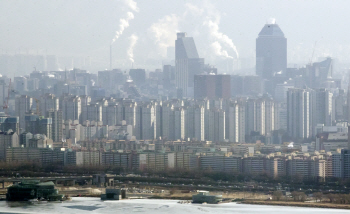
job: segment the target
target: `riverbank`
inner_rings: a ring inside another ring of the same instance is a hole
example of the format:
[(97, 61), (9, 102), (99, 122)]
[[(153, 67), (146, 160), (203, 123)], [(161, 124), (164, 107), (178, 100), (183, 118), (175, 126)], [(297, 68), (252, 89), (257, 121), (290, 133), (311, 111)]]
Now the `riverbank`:
[(244, 204), (261, 205), (265, 205), (284, 206), (305, 207), (314, 208), (321, 208), (340, 209), (350, 209), (350, 205), (348, 204), (339, 204), (312, 202), (304, 202), (284, 201), (268, 201), (250, 200), (244, 200), (238, 203)]
[[(185, 200), (192, 199), (192, 195), (197, 194), (197, 189), (189, 190), (181, 190), (170, 187), (167, 188), (154, 186), (136, 187), (130, 187), (129, 185), (127, 192), (127, 196), (131, 198), (139, 198), (162, 199)], [(57, 187), (60, 193), (60, 194), (64, 194), (72, 197), (76, 196), (93, 197), (98, 197), (102, 194), (105, 194), (105, 188), (101, 188), (89, 186), (83, 187), (75, 186), (77, 187)], [(210, 194), (215, 195), (221, 195), (225, 199), (232, 199), (243, 198), (253, 200), (264, 200), (272, 196), (260, 193), (248, 192), (232, 192), (214, 191), (210, 191)]]

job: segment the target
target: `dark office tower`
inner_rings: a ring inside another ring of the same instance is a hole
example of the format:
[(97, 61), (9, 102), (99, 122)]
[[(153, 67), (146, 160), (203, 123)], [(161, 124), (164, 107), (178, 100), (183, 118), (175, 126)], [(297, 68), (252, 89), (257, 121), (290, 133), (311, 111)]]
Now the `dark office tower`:
[(273, 23), (274, 24), (266, 24), (263, 28), (259, 34), (258, 38), (256, 40), (256, 74), (260, 76), (265, 79), (271, 79), (275, 73), (280, 72), (284, 73), (286, 71), (287, 63), (287, 39), (285, 38), (283, 33), (277, 24)]
[(243, 94), (243, 84), (244, 76), (234, 75), (232, 75), (231, 78), (231, 95), (234, 97), (238, 96)]
[(175, 67), (170, 65), (164, 65), (163, 68), (163, 74), (162, 78), (163, 82), (163, 86), (165, 89), (169, 89), (173, 86), (175, 78)]
[(204, 59), (199, 57), (194, 41), (192, 37), (186, 37), (186, 33), (182, 32), (177, 34), (177, 39), (175, 42), (175, 78), (176, 76), (175, 82), (177, 89), (180, 90), (182, 95), (186, 97), (190, 97), (193, 96), (193, 92), (194, 76), (195, 74), (199, 74), (202, 72), (204, 65)]
[(228, 99), (231, 97), (231, 88), (230, 75), (218, 75), (210, 74), (208, 75), (195, 75), (194, 78), (194, 98), (197, 99), (202, 99), (206, 98), (211, 99), (215, 99), (219, 98)]
[(220, 75), (216, 75), (216, 91), (215, 89), (216, 97), (219, 98), (227, 99), (231, 98), (231, 80), (230, 75), (224, 74), (218, 74)]

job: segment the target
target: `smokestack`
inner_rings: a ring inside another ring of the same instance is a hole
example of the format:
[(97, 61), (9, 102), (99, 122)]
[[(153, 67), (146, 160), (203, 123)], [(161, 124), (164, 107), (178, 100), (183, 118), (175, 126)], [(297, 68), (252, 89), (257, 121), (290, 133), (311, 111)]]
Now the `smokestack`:
[(112, 45), (110, 45), (110, 70), (112, 70)]

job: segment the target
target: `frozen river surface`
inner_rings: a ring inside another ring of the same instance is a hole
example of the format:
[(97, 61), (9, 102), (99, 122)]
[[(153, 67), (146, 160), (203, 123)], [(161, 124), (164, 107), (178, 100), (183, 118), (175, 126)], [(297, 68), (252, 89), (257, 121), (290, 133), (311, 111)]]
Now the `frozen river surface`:
[(49, 214), (59, 213), (68, 214), (77, 214), (82, 213), (86, 214), (93, 213), (111, 213), (115, 214), (128, 213), (135, 213), (154, 214), (161, 213), (182, 214), (186, 213), (197, 214), (207, 213), (222, 214), (231, 213), (254, 214), (281, 214), (309, 214), (313, 213), (322, 214), (336, 214), (345, 213), (350, 214), (349, 210), (328, 209), (314, 208), (287, 207), (275, 206), (249, 205), (244, 204), (228, 203), (214, 205), (204, 204), (179, 204), (177, 200), (160, 200), (140, 199), (117, 201), (102, 201), (97, 198), (73, 198), (72, 201), (68, 201), (60, 203), (50, 202), (52, 203), (38, 203), (36, 204), (13, 202), (0, 201), (0, 214), (9, 213), (34, 213), (38, 214), (42, 213)]

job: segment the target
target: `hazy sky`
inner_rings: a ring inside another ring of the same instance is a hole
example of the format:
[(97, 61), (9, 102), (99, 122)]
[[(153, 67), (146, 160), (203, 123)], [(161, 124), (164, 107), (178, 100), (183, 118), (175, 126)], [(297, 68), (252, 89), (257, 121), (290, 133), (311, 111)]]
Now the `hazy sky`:
[[(134, 59), (136, 65), (155, 64), (161, 66), (161, 60), (166, 58), (166, 46), (173, 45), (178, 31), (185, 31), (188, 35), (194, 37), (200, 56), (206, 58), (206, 62), (214, 64), (221, 59), (227, 57), (237, 58), (234, 48), (235, 45), (240, 58), (251, 57), (255, 56), (255, 40), (259, 32), (269, 18), (273, 17), (281, 28), (288, 40), (288, 63), (307, 63), (310, 59), (315, 42), (317, 41), (314, 60), (322, 56), (331, 56), (345, 62), (350, 59), (350, 36), (349, 25), (350, 15), (349, 11), (350, 1), (342, 0), (285, 1), (277, 0), (246, 0), (242, 1), (226, 0), (189, 1), (181, 0), (123, 0), (0, 0), (0, 53), (20, 53), (41, 54), (55, 54), (59, 56), (68, 56), (91, 57), (94, 63), (98, 63), (102, 66), (109, 67), (109, 46), (116, 35), (116, 31), (120, 31), (120, 19), (124, 19), (124, 31), (113, 44), (113, 59), (114, 67), (123, 66), (128, 67)], [(129, 23), (128, 27), (125, 21)]]

